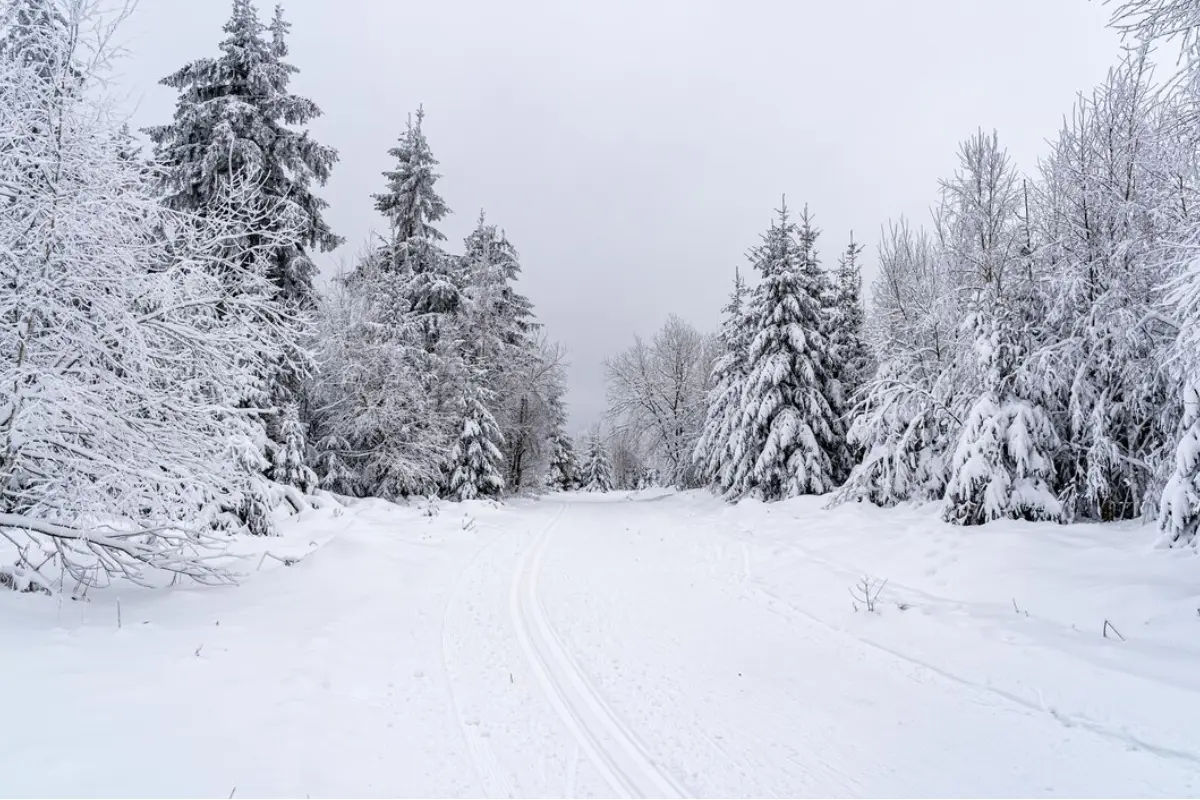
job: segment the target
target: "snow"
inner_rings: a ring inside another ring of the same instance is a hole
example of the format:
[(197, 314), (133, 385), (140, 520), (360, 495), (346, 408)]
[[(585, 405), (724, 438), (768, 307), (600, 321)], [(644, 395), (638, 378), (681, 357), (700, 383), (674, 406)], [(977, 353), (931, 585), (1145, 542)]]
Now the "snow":
[[(0, 684), (9, 688), (0, 740), (1, 796), (696, 796), (1192, 796), (1200, 792), (1200, 617), (1194, 553), (1153, 548), (1154, 532), (1131, 524), (1061, 526), (1001, 521), (968, 530), (940, 522), (938, 505), (884, 509), (854, 503), (824, 510), (825, 497), (728, 506), (706, 493), (578, 493), (509, 502), (396, 506), (376, 499), (310, 510), (282, 524), (282, 538), (240, 541), (247, 575), (240, 586), (94, 590), (88, 602), (0, 592)], [(849, 589), (865, 576), (886, 582), (874, 614), (855, 606)]]

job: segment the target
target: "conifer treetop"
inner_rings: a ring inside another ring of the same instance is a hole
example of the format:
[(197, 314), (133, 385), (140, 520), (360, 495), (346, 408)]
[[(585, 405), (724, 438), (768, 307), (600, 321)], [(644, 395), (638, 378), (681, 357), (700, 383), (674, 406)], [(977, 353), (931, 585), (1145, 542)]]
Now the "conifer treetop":
[(425, 113), (421, 105), (415, 115), (415, 125), (411, 115), (398, 145), (388, 151), (398, 162), (396, 169), (383, 172), (388, 184), (387, 191), (374, 196), (376, 208), (388, 218), (395, 241), (401, 243), (413, 239), (421, 239), (432, 242), (443, 241), (446, 237), (433, 225), (449, 214), (449, 208), (435, 190), (435, 184), (442, 176), (435, 169), (439, 163), (433, 155), (422, 128)]

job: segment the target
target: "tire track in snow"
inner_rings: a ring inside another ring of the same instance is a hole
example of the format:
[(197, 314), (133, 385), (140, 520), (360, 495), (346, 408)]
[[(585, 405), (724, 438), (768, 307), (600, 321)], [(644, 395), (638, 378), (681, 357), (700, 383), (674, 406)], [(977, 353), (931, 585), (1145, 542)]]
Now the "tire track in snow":
[(567, 652), (547, 619), (538, 592), (538, 581), (542, 560), (557, 524), (567, 510), (564, 504), (522, 555), (513, 576), (510, 595), (510, 612), (520, 645), (547, 698), (590, 761), (616, 795), (623, 797), (687, 797), (686, 793), (648, 754), (629, 728), (619, 721), (611, 709), (601, 698)]

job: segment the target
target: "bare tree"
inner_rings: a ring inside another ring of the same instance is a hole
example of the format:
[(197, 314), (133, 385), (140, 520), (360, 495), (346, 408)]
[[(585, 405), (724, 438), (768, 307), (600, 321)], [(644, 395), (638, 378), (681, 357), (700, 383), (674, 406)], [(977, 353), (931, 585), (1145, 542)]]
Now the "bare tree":
[(706, 402), (715, 350), (713, 341), (673, 314), (649, 344), (636, 336), (634, 345), (606, 362), (608, 386), (609, 417), (617, 430), (628, 434), (641, 450), (644, 458), (659, 467), (664, 479), (677, 486), (692, 487), (699, 485), (700, 480), (691, 458), (704, 424)]
[(507, 462), (506, 485), (513, 491), (539, 487), (548, 468), (551, 452), (551, 439), (562, 412), (562, 397), (565, 392), (565, 351), (559, 343), (543, 338), (537, 342), (535, 351), (507, 374), (501, 377), (501, 391), (506, 401), (498, 416), (505, 438), (504, 450)]

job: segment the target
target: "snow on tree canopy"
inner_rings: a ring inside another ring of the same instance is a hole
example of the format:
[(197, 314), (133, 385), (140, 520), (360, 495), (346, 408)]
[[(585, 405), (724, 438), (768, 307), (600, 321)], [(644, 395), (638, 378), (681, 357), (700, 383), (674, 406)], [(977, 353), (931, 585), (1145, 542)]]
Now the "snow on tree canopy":
[(264, 218), (260, 223), (264, 228), (295, 227), (302, 233), (296, 244), (273, 252), (274, 269), (272, 279), (282, 292), (282, 300), (310, 308), (314, 303), (313, 279), (317, 271), (306, 250), (313, 248), (329, 251), (341, 243), (322, 217), (328, 203), (312, 194), (312, 184), (325, 185), (338, 158), (336, 151), (313, 140), (307, 131), (296, 130), (322, 114), (312, 101), (288, 92), (288, 85), (297, 68), (285, 62), (287, 25), (278, 6), (270, 26), (264, 26), (251, 0), (234, 0), (231, 17), (222, 28), (228, 36), (219, 44), (221, 56), (193, 61), (161, 81), (180, 92), (172, 123), (146, 129), (155, 146), (156, 160), (166, 169), (167, 203), (171, 208), (202, 212), (213, 203), (221, 181), (233, 175), (258, 186), (263, 194), (278, 201), (274, 218)]
[(579, 481), (583, 490), (591, 492), (611, 492), (614, 488), (612, 467), (607, 449), (601, 436), (598, 432), (594, 432), (588, 437)]
[(500, 448), (503, 438), (494, 418), (481, 397), (482, 391), (475, 389), (462, 402), (462, 419), (458, 438), (451, 450), (448, 462), (450, 473), (448, 488), (451, 497), (460, 501), (473, 499), (480, 496), (496, 495), (503, 491), (505, 485), (502, 473), (504, 461)]
[(755, 334), (749, 344), (740, 418), (734, 439), (733, 491), (741, 495), (751, 494), (770, 500), (829, 491), (835, 487), (834, 460), (840, 448), (837, 420), (825, 394), (829, 363), (822, 298), (825, 288), (813, 263), (812, 240), (800, 241), (801, 233), (790, 219), (785, 205), (751, 258), (763, 277), (748, 306), (748, 324)]
[(714, 363), (711, 379), (712, 387), (708, 395), (704, 426), (692, 457), (702, 478), (713, 488), (722, 494), (731, 492), (734, 461), (734, 435), (740, 422), (742, 399), (741, 395), (750, 340), (752, 335), (746, 311), (748, 290), (739, 269), (735, 273), (734, 286), (727, 304), (723, 309), (725, 316), (719, 337), (720, 352)]
[[(102, 75), (82, 53), (102, 32), (87, 29), (90, 7), (82, 4), (69, 19), (36, 17), (0, 47), (0, 129), (8, 145), (0, 150), (0, 183), (8, 194), (0, 221), (1, 308), (0, 413), (0, 534), (18, 549), (18, 567), (26, 576), (43, 568), (85, 586), (116, 576), (152, 584), (163, 571), (211, 583), (229, 579), (211, 559), (212, 530), (223, 510), (260, 496), (244, 470), (230, 469), (240, 443), (257, 441), (262, 427), (239, 407), (247, 395), (262, 390), (262, 377), (249, 353), (278, 357), (281, 333), (266, 310), (273, 294), (265, 258), (247, 257), (239, 274), (240, 292), (227, 294), (226, 243), (244, 236), (251, 221), (273, 211), (261, 197), (233, 179), (218, 186), (209, 216), (169, 211), (156, 201), (141, 165), (123, 155), (128, 142), (110, 107), (98, 99)], [(263, 241), (289, 247), (297, 233), (284, 227)], [(44, 58), (26, 58), (22, 48), (32, 43)]]

